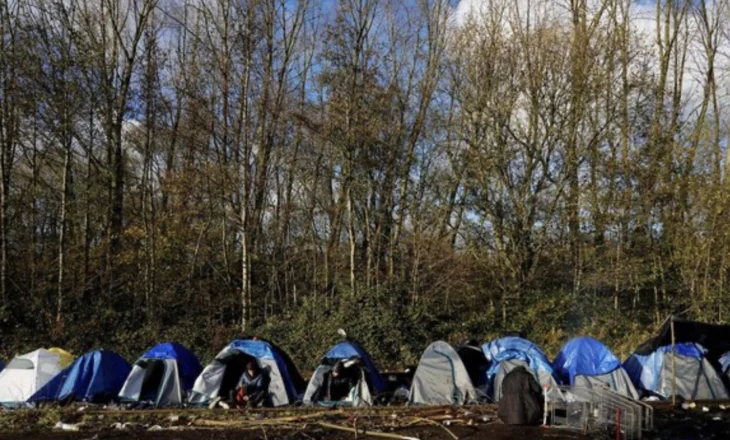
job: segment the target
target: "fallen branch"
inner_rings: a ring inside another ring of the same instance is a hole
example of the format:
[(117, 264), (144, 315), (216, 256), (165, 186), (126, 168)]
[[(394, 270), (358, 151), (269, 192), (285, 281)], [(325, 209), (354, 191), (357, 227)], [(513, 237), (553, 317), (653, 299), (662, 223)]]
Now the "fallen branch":
[(344, 431), (356, 434), (357, 435), (358, 433), (363, 435), (376, 437), (389, 438), (403, 440), (418, 440), (417, 438), (400, 435), (396, 434), (377, 432), (367, 431), (364, 429), (359, 432), (355, 429), (338, 425), (325, 422), (317, 422), (320, 426), (332, 429)]
[(417, 418), (417, 420), (419, 420), (433, 424), (440, 427), (441, 428), (445, 431), (455, 440), (459, 440), (459, 437), (457, 436), (450, 430), (445, 426), (444, 425), (433, 420), (428, 419), (424, 418)]

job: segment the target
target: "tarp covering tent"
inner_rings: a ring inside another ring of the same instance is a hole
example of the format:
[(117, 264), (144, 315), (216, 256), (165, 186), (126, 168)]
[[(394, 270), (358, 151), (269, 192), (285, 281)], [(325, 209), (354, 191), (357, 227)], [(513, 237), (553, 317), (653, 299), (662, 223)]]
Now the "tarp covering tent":
[(324, 381), (325, 376), (338, 361), (353, 360), (357, 359), (361, 365), (361, 378), (356, 386), (350, 403), (354, 405), (372, 405), (374, 397), (386, 390), (386, 383), (368, 353), (355, 341), (349, 339), (332, 347), (323, 358), (311, 377), (304, 395), (303, 402), (307, 404), (315, 403)]
[(119, 398), (124, 402), (141, 402), (159, 407), (170, 406), (176, 406), (182, 404), (186, 394), (191, 390), (196, 379), (203, 369), (197, 357), (183, 346), (176, 343), (163, 343), (154, 347), (144, 354), (134, 365), (119, 394)]
[[(730, 352), (730, 325), (711, 324), (681, 319), (674, 317), (669, 317), (662, 326), (656, 336), (643, 343), (634, 353), (642, 355), (649, 355), (661, 347), (684, 343), (697, 343), (706, 349), (705, 358), (714, 364), (725, 354)], [(672, 338), (672, 325), (674, 329), (674, 342)]]
[(190, 402), (198, 404), (205, 404), (217, 397), (227, 398), (228, 392), (237, 385), (241, 376), (245, 371), (246, 364), (251, 360), (255, 360), (270, 378), (268, 403), (274, 406), (281, 406), (295, 403), (302, 391), (300, 378), (298, 384), (293, 377), (301, 377), (294, 366), (286, 361), (282, 351), (277, 347), (267, 341), (256, 339), (234, 340), (220, 352), (212, 363), (207, 366), (198, 377), (193, 387)]
[(554, 372), (559, 381), (574, 388), (603, 386), (607, 386), (616, 392), (638, 400), (638, 393), (618, 358), (602, 343), (590, 337), (579, 337), (571, 340), (562, 348), (553, 363)]
[(674, 345), (674, 376), (672, 368), (672, 346), (659, 347), (652, 353), (645, 355), (635, 353), (624, 363), (624, 367), (636, 387), (645, 394), (666, 398), (676, 395), (688, 400), (707, 399), (728, 399), (728, 394), (722, 380), (715, 369), (705, 357), (706, 351), (701, 345), (693, 343), (680, 343)]
[(62, 357), (58, 353), (43, 349), (39, 349), (32, 352), (15, 357), (0, 374), (0, 404), (14, 404), (27, 402), (36, 392), (42, 388), (64, 370)]
[(523, 338), (514, 336), (501, 337), (481, 346), (490, 365), (487, 372), (488, 388), (488, 395), (494, 402), (498, 402), (502, 396), (501, 387), (504, 377), (516, 367), (523, 366), (530, 371), (541, 386), (547, 390), (546, 396), (549, 401), (559, 401), (564, 399), (553, 374), (553, 369), (543, 351), (535, 344)]
[(478, 397), (467, 370), (458, 353), (447, 342), (437, 341), (428, 346), (422, 355), (414, 375), (409, 396), (409, 404), (444, 405), (459, 405), (476, 402)]
[(106, 350), (95, 350), (87, 353), (77, 359), (67, 368), (50, 381), (29, 399), (33, 402), (54, 401), (81, 401), (93, 403), (106, 403), (116, 398), (132, 368), (124, 358), (112, 351)]

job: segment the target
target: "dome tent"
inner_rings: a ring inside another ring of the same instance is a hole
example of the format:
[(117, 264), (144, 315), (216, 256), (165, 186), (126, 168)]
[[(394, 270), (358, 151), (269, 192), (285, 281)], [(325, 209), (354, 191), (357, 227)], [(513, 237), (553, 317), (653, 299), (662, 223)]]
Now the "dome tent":
[(556, 376), (563, 384), (572, 386), (574, 388), (593, 388), (597, 386), (607, 386), (615, 392), (634, 399), (638, 399), (638, 393), (618, 358), (602, 343), (590, 337), (577, 337), (568, 342), (560, 351), (553, 363), (553, 368)]
[(13, 405), (28, 402), (32, 397), (55, 377), (62, 372), (67, 362), (73, 356), (59, 349), (53, 351), (45, 349), (39, 349), (32, 352), (17, 356), (12, 360), (0, 374), (0, 403), (4, 405)]
[(470, 378), (466, 367), (462, 359), (454, 348), (444, 341), (437, 341), (428, 346), (422, 355), (417, 366), (409, 395), (409, 404), (439, 405), (461, 405), (476, 402), (479, 398)]
[(132, 368), (127, 361), (113, 351), (105, 350), (95, 350), (87, 353), (77, 359), (67, 368), (53, 379), (34, 395), (30, 400), (35, 402), (50, 401), (65, 401), (74, 400), (95, 403), (106, 403), (116, 398)]
[(186, 395), (192, 388), (194, 383), (202, 368), (198, 359), (195, 355), (180, 344), (167, 342), (157, 345), (144, 354), (134, 365), (119, 394), (121, 402), (139, 402), (159, 407), (177, 406), (182, 404)]
[(482, 346), (486, 357), (490, 364), (487, 374), (488, 394), (492, 401), (497, 402), (501, 399), (501, 384), (505, 376), (516, 367), (522, 366), (532, 373), (535, 378), (546, 392), (547, 401), (560, 401), (564, 398), (553, 375), (553, 369), (545, 354), (537, 345), (526, 339), (514, 336), (509, 336), (496, 339)]
[(309, 382), (303, 398), (304, 404), (312, 404), (323, 400), (320, 397), (325, 377), (339, 361), (349, 368), (357, 368), (358, 379), (352, 399), (346, 402), (331, 402), (327, 404), (348, 404), (356, 406), (373, 404), (374, 397), (386, 390), (386, 383), (368, 353), (355, 340), (347, 339), (345, 341), (337, 344), (330, 349), (320, 362)]
[(290, 405), (297, 401), (302, 390), (301, 377), (295, 367), (281, 349), (267, 341), (258, 339), (235, 340), (225, 347), (216, 357), (212, 363), (207, 366), (198, 377), (193, 387), (190, 402), (196, 404), (206, 404), (218, 396), (227, 396), (228, 392), (235, 387), (244, 371), (248, 361), (255, 360), (261, 369), (267, 373), (271, 380), (269, 387), (269, 401), (274, 406)]
[(625, 369), (638, 389), (645, 394), (657, 396), (666, 399), (673, 395), (677, 395), (689, 400), (705, 400), (728, 399), (728, 394), (721, 378), (706, 357), (706, 349), (697, 343), (682, 343), (674, 345), (674, 367), (672, 367), (672, 346), (666, 346), (660, 347), (648, 354), (633, 353), (624, 364)]

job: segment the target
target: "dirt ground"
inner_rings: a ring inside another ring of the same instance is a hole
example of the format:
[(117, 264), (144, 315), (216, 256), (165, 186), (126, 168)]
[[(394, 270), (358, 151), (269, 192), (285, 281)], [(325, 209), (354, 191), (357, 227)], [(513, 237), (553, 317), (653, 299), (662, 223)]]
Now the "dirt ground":
[[(96, 432), (82, 432), (74, 433), (62, 432), (28, 433), (0, 434), (0, 438), (16, 440), (122, 440), (133, 439), (150, 440), (154, 439), (173, 440), (270, 440), (278, 439), (297, 440), (318, 440), (322, 439), (349, 440), (356, 438), (353, 433), (311, 427), (305, 430), (268, 428), (256, 430), (218, 429), (201, 429), (174, 431), (117, 431), (107, 430)], [(562, 440), (587, 438), (574, 433), (529, 427), (516, 427), (493, 424), (470, 427), (455, 427), (449, 430), (459, 439), (471, 439), (475, 440), (488, 439), (539, 439)], [(407, 437), (425, 440), (447, 439), (452, 438), (449, 433), (436, 426), (397, 429), (389, 432)], [(358, 438), (366, 438), (362, 434)]]
[[(0, 413), (0, 439), (21, 440), (115, 440), (138, 439), (185, 440), (275, 440), (303, 440), (373, 438), (369, 433), (389, 435), (393, 438), (429, 440), (444, 439), (544, 439), (557, 440), (599, 438), (616, 438), (607, 434), (584, 435), (562, 429), (534, 427), (520, 427), (503, 425), (496, 417), (496, 407), (488, 406), (461, 408), (381, 408), (364, 411), (356, 410), (315, 410), (298, 408), (281, 411), (225, 411), (221, 410), (169, 411), (116, 411), (65, 409), (29, 410)], [(648, 439), (715, 439), (730, 438), (730, 402), (725, 405), (716, 402), (704, 404), (699, 403), (691, 408), (673, 407), (667, 404), (655, 406), (655, 430), (644, 435)], [(63, 431), (58, 423), (65, 423), (79, 431)]]

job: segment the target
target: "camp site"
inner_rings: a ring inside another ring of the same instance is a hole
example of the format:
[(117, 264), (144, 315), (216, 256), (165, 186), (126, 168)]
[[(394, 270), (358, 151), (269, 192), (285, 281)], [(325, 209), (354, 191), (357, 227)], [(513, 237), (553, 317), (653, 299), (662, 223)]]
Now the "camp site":
[(729, 374), (726, 361), (730, 354), (730, 326), (704, 323), (669, 317), (655, 333), (622, 362), (606, 345), (588, 335), (571, 338), (551, 360), (541, 347), (523, 336), (511, 334), (482, 343), (474, 339), (453, 343), (438, 340), (425, 347), (417, 364), (386, 372), (359, 341), (341, 328), (332, 336), (333, 344), (304, 376), (287, 352), (273, 342), (255, 335), (232, 340), (204, 366), (197, 355), (178, 342), (164, 342), (152, 346), (131, 364), (113, 350), (99, 349), (77, 356), (61, 348), (43, 348), (11, 358), (0, 374), (0, 430), (10, 438), (212, 438), (351, 438), (355, 436), (402, 439), (453, 438), (617, 438), (621, 439), (662, 438), (668, 434), (702, 438), (723, 434), (730, 425)]
[(730, 436), (730, 47), (730, 0), (0, 0), (0, 440), (159, 438), (163, 440), (381, 438), (405, 439), (596, 438), (724, 438)]

